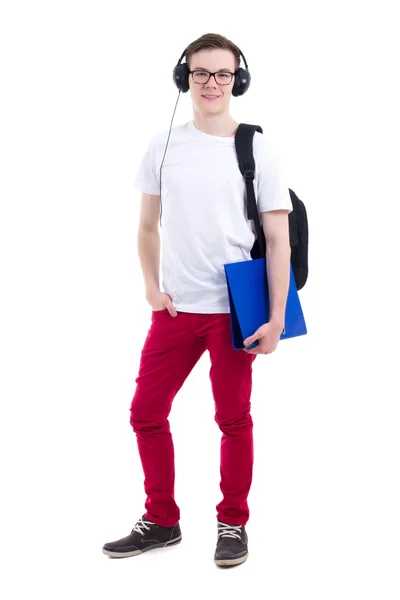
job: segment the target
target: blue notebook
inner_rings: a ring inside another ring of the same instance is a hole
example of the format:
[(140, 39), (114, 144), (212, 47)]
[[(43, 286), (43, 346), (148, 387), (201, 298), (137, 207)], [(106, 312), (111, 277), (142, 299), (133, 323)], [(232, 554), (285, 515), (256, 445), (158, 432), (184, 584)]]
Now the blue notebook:
[[(244, 349), (243, 340), (254, 334), (259, 327), (269, 321), (270, 315), (268, 284), (265, 257), (251, 260), (224, 264), (228, 290), (230, 309), (233, 349)], [(286, 306), (284, 332), (280, 335), (280, 340), (307, 334), (306, 326), (295, 282), (293, 271), (290, 264), (290, 281)], [(256, 340), (248, 349), (256, 346), (260, 343)]]

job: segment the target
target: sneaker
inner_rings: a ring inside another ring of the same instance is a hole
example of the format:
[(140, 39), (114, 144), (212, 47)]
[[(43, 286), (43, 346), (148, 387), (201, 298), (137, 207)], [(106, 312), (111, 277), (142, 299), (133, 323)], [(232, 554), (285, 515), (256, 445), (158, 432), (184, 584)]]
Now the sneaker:
[(133, 528), (130, 535), (119, 540), (107, 543), (103, 547), (103, 553), (112, 557), (125, 557), (137, 555), (149, 550), (170, 546), (180, 543), (182, 538), (179, 522), (174, 527), (162, 527), (150, 521), (143, 515)]
[(226, 524), (218, 520), (218, 540), (215, 552), (214, 561), (217, 566), (224, 567), (234, 566), (242, 563), (248, 558), (248, 549), (247, 545), (248, 541), (247, 535), (245, 530), (245, 526), (239, 526)]

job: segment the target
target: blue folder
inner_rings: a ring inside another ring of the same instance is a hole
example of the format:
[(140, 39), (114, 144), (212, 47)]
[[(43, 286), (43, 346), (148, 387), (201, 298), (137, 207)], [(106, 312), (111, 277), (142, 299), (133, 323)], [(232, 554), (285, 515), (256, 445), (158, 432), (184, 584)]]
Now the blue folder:
[[(232, 334), (233, 349), (244, 349), (243, 340), (254, 334), (259, 327), (269, 321), (270, 315), (268, 284), (265, 257), (249, 260), (225, 264), (224, 266), (227, 283), (230, 307), (230, 315)], [(285, 324), (280, 339), (290, 338), (307, 334), (306, 326), (291, 265), (290, 266), (290, 280), (285, 313)], [(260, 343), (256, 340), (248, 349), (256, 346)]]

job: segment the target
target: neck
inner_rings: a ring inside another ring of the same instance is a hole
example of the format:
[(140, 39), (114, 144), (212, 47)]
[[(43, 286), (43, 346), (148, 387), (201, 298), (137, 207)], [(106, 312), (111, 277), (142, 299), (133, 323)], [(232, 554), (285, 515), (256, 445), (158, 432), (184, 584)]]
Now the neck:
[(201, 131), (208, 134), (223, 137), (234, 137), (238, 125), (229, 114), (223, 115), (202, 115), (198, 113), (194, 113), (193, 123), (196, 128)]

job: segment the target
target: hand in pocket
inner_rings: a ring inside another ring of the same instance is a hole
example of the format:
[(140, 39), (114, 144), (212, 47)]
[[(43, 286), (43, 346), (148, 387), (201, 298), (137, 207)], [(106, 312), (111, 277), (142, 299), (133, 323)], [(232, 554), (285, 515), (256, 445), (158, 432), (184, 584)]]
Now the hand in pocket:
[(175, 317), (177, 316), (177, 312), (172, 302), (171, 297), (167, 294), (160, 291), (147, 297), (147, 299), (152, 308), (153, 311), (162, 311), (166, 309), (168, 310), (171, 316)]

